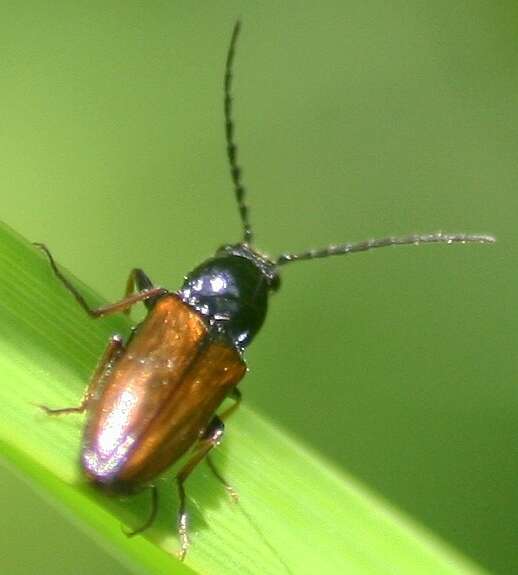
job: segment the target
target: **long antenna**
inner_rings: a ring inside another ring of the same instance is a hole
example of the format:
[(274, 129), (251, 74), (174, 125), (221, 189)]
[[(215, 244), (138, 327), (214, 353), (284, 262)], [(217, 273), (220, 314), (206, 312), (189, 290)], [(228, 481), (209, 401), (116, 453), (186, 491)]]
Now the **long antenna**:
[(246, 244), (251, 244), (253, 240), (253, 235), (249, 219), (249, 209), (245, 202), (245, 189), (241, 182), (242, 171), (237, 161), (237, 146), (234, 140), (234, 124), (232, 116), (232, 84), (233, 76), (232, 72), (236, 46), (241, 24), (238, 19), (234, 26), (230, 44), (228, 49), (226, 61), (224, 83), (224, 109), (227, 152), (231, 175), (234, 186), (235, 195), (243, 227), (243, 242)]
[(276, 265), (284, 265), (292, 262), (320, 258), (337, 255), (347, 255), (351, 253), (366, 251), (377, 248), (398, 245), (416, 245), (430, 243), (443, 243), (447, 244), (460, 243), (494, 243), (496, 240), (493, 236), (481, 234), (452, 234), (441, 232), (436, 233), (420, 234), (415, 234), (398, 237), (389, 237), (378, 239), (372, 239), (356, 243), (349, 243), (334, 245), (319, 249), (313, 249), (296, 254), (286, 253), (280, 255), (276, 261)]

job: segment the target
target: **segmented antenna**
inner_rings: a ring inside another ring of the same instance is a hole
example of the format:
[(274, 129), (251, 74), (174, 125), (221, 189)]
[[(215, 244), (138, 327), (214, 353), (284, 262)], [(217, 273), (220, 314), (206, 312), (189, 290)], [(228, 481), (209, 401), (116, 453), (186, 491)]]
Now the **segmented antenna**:
[(481, 234), (452, 234), (441, 232), (436, 233), (422, 234), (415, 234), (398, 237), (389, 237), (378, 239), (372, 239), (352, 244), (348, 243), (336, 245), (331, 245), (321, 249), (313, 249), (297, 254), (286, 253), (279, 256), (276, 262), (277, 265), (284, 265), (292, 262), (326, 257), (336, 255), (346, 255), (352, 253), (366, 251), (377, 248), (398, 245), (416, 245), (428, 243), (444, 243), (448, 244), (459, 243), (494, 243), (496, 240), (493, 236)]
[(234, 140), (234, 123), (232, 117), (232, 81), (233, 77), (232, 70), (236, 46), (241, 24), (239, 20), (237, 20), (234, 27), (228, 51), (226, 61), (224, 83), (224, 109), (227, 152), (231, 175), (234, 186), (235, 195), (243, 227), (243, 242), (247, 244), (251, 244), (253, 240), (253, 235), (249, 220), (249, 209), (245, 202), (245, 189), (241, 182), (242, 171), (237, 162), (237, 146)]

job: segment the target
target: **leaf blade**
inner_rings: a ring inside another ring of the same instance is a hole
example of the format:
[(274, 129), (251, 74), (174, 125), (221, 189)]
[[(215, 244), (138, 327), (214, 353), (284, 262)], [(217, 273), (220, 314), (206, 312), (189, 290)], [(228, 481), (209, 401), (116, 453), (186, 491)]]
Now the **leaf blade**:
[[(34, 407), (33, 402), (59, 406), (77, 404), (85, 384), (109, 336), (115, 332), (128, 333), (130, 324), (120, 316), (95, 322), (89, 319), (54, 277), (45, 259), (30, 245), (5, 226), (0, 226), (0, 269), (3, 279), (0, 289), (0, 322), (4, 329), (0, 341), (0, 363), (4, 381), (0, 391), (0, 447), (4, 458), (79, 522), (96, 531), (104, 546), (139, 573), (204, 573), (219, 574), (291, 573), (426, 574), (474, 574), (483, 572), (387, 506), (367, 490), (246, 407), (234, 417), (223, 446), (215, 455), (217, 462), (241, 494), (239, 506), (229, 505), (221, 488), (204, 467), (196, 471), (189, 483), (193, 546), (184, 565), (171, 555), (178, 547), (173, 527), (176, 503), (170, 472), (159, 483), (162, 503), (156, 527), (146, 536), (129, 540), (121, 534), (120, 521), (138, 525), (146, 515), (148, 500), (143, 495), (127, 501), (109, 499), (86, 486), (78, 475), (77, 460), (82, 424), (81, 415), (50, 419)], [(100, 300), (87, 288), (79, 286), (93, 303)]]

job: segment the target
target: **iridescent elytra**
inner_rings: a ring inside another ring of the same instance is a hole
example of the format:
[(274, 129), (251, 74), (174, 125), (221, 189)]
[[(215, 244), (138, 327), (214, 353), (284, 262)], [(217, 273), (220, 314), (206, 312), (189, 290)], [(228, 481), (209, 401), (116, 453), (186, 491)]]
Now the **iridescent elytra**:
[[(83, 473), (90, 482), (107, 493), (130, 494), (148, 486), (152, 496), (151, 513), (142, 526), (130, 534), (139, 533), (153, 523), (158, 504), (158, 492), (154, 482), (161, 473), (185, 455), (187, 459), (176, 475), (179, 498), (177, 525), (180, 542), (179, 556), (183, 559), (189, 546), (185, 488), (184, 482), (200, 461), (206, 460), (215, 476), (234, 495), (233, 490), (211, 462), (208, 452), (222, 440), (225, 419), (239, 406), (241, 395), (237, 387), (247, 369), (242, 355), (260, 329), (265, 319), (269, 296), (280, 288), (280, 267), (293, 262), (337, 255), (344, 255), (386, 246), (432, 243), (489, 243), (495, 240), (490, 235), (438, 232), (376, 239), (355, 243), (344, 243), (298, 253), (285, 253), (273, 259), (256, 250), (237, 157), (232, 110), (232, 73), (235, 49), (240, 27), (238, 20), (234, 27), (226, 58), (224, 81), (224, 110), (226, 145), (234, 191), (243, 230), (243, 238), (239, 243), (225, 245), (187, 275), (181, 288), (174, 293), (155, 286), (141, 269), (133, 269), (129, 277), (125, 296), (121, 301), (96, 309), (91, 308), (80, 293), (62, 273), (48, 249), (42, 244), (35, 244), (46, 253), (56, 276), (90, 316), (96, 318), (119, 312), (127, 313), (134, 304), (142, 301), (147, 309), (147, 316), (134, 330), (125, 344), (119, 335), (112, 336), (79, 406), (58, 409), (41, 406), (49, 415), (87, 412), (80, 462)], [(226, 410), (218, 412), (225, 397), (236, 400)]]

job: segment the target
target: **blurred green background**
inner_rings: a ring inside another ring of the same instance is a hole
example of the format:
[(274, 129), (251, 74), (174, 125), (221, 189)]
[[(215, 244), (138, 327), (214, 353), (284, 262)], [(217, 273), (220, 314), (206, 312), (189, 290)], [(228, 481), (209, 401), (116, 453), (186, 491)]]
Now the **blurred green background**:
[[(2, 219), (31, 240), (45, 241), (63, 265), (110, 300), (120, 297), (130, 267), (142, 266), (157, 283), (175, 289), (185, 273), (224, 242), (239, 240), (240, 231), (225, 159), (222, 107), (223, 62), (234, 19), (240, 15), (244, 25), (236, 62), (235, 84), (237, 137), (259, 247), (274, 254), (341, 241), (420, 231), (494, 232), (500, 241), (496, 246), (411, 247), (290, 266), (284, 270), (282, 291), (273, 299), (267, 325), (247, 354), (251, 371), (242, 387), (247, 401), (494, 573), (518, 573), (517, 543), (518, 393), (515, 304), (518, 252), (516, 228), (518, 168), (518, 5), (510, 0), (498, 2), (474, 0), (372, 2), (269, 3), (227, 2), (1, 2), (0, 7), (0, 114)], [(0, 471), (2, 505), (0, 567), (6, 574), (127, 572), (10, 474)], [(34, 547), (26, 549), (26, 534), (34, 533)]]

